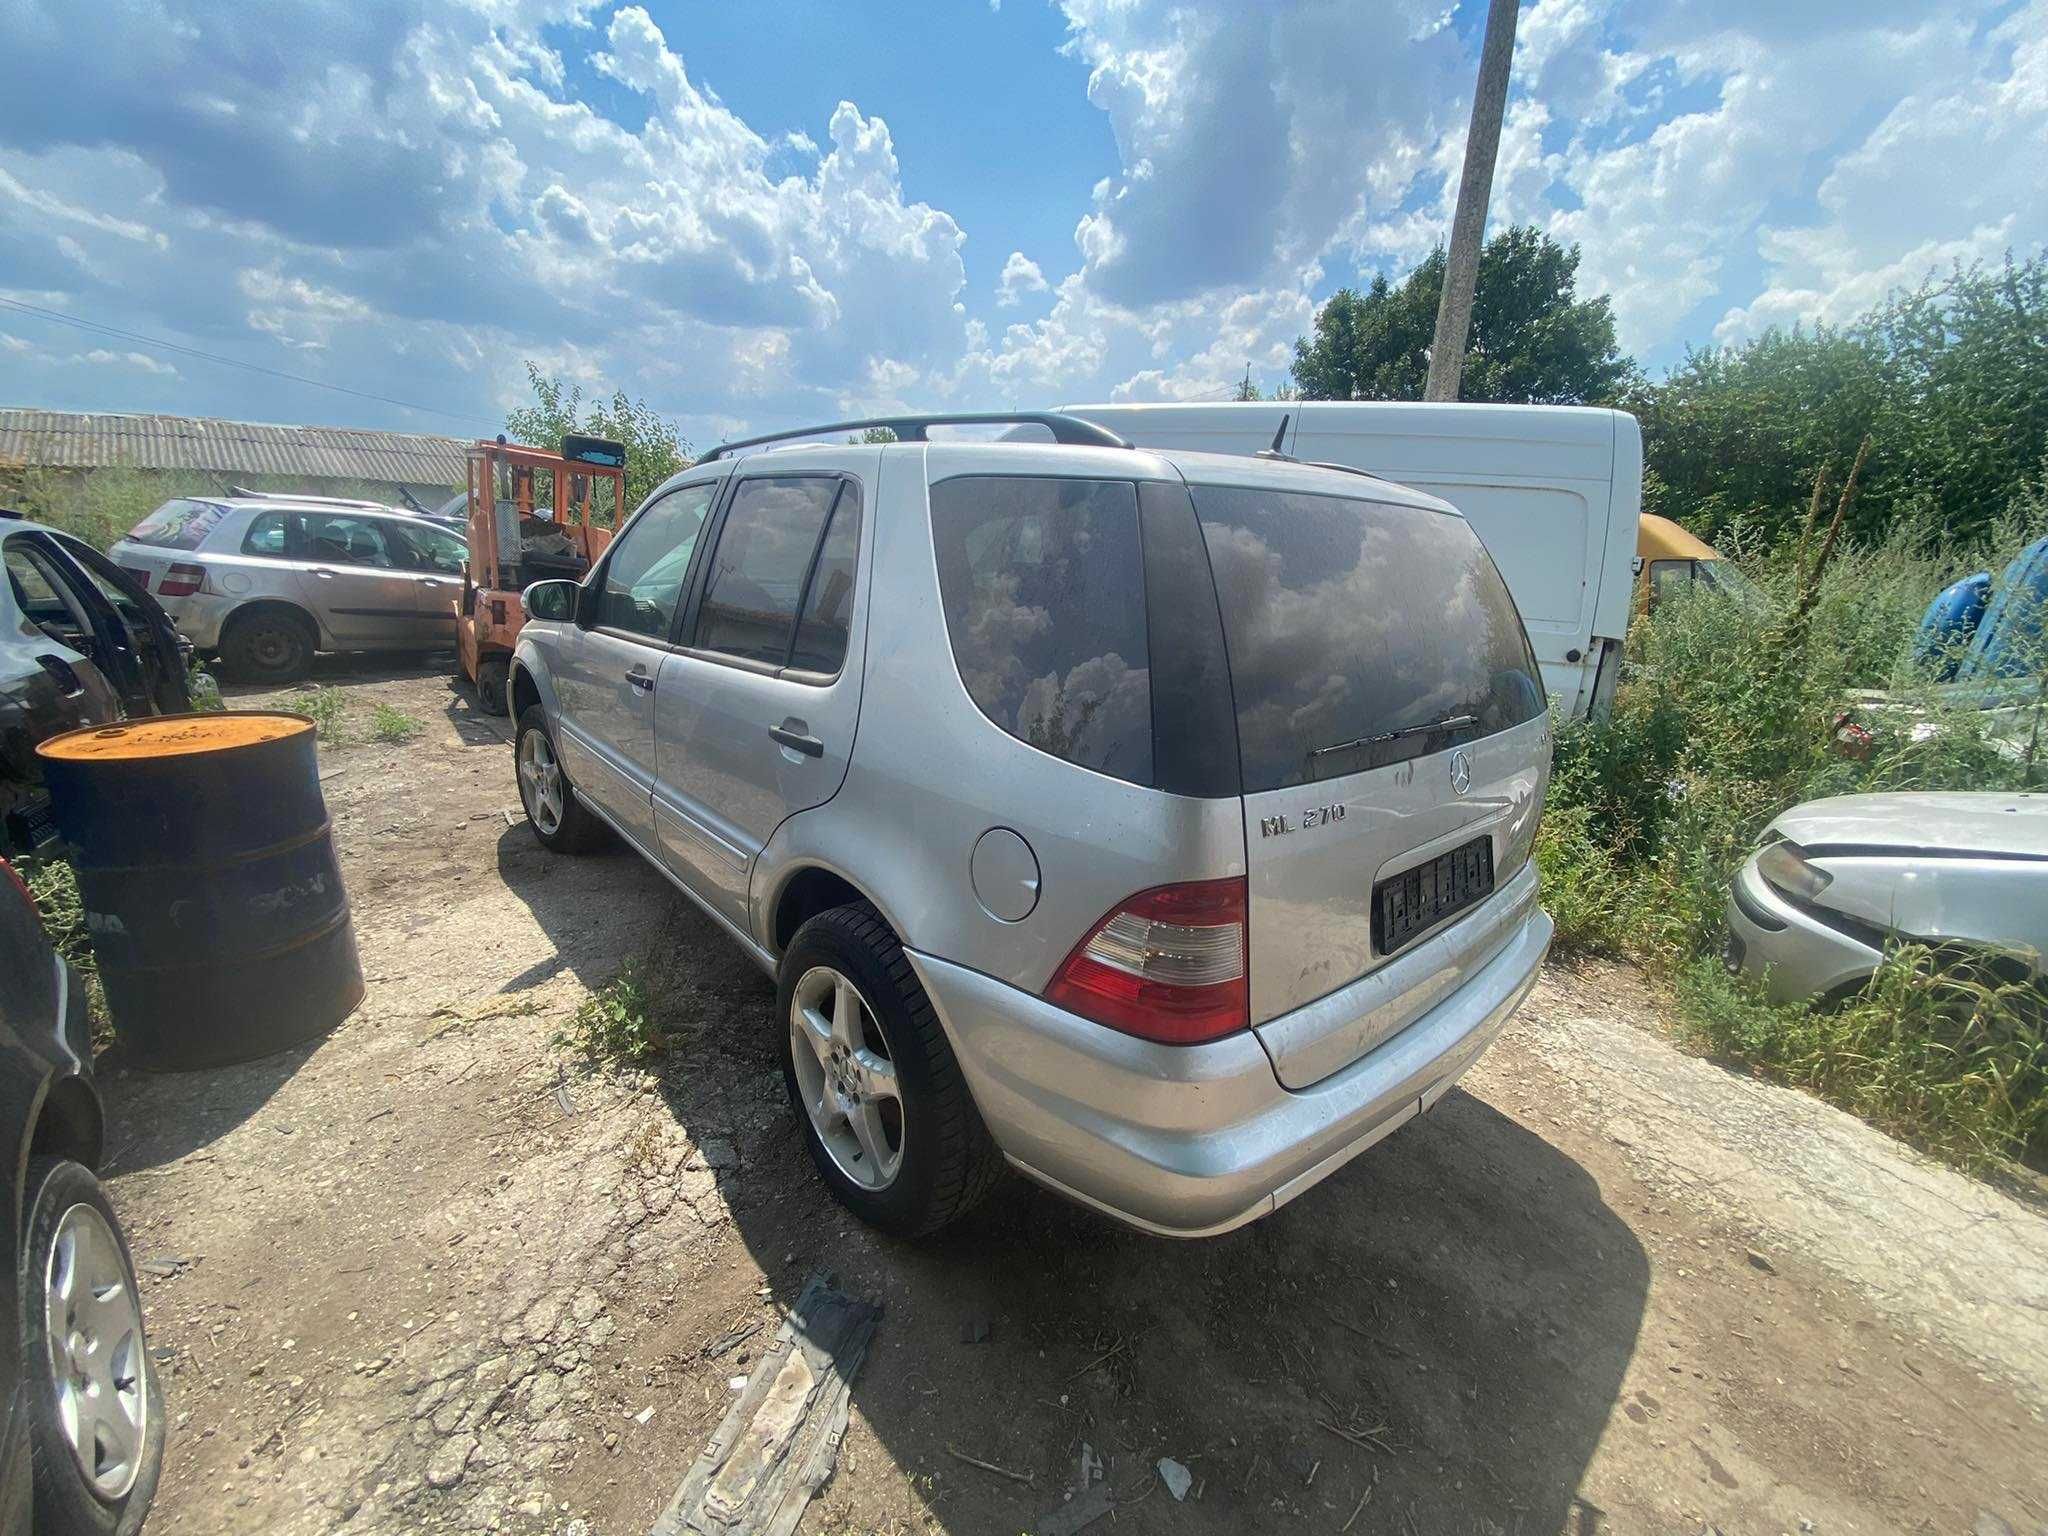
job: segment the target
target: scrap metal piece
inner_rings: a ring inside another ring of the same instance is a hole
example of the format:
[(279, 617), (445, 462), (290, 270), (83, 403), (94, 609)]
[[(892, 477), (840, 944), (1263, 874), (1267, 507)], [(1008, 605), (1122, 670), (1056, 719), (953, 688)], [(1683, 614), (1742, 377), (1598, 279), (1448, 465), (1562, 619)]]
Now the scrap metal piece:
[(1087, 1491), (1076, 1495), (1054, 1510), (1039, 1518), (1033, 1528), (1033, 1536), (1073, 1536), (1110, 1514), (1113, 1506), (1108, 1485), (1099, 1483)]
[(807, 1506), (831, 1475), (848, 1422), (851, 1382), (864, 1358), (881, 1314), (880, 1306), (845, 1296), (821, 1270), (813, 1273), (785, 1323), (753, 1369), (745, 1386), (652, 1529), (652, 1536), (791, 1536)]

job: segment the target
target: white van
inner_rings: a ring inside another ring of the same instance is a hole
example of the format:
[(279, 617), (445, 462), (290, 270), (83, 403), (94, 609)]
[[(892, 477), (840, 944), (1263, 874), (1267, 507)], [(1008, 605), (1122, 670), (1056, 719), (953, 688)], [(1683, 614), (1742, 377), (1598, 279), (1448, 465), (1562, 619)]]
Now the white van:
[(1604, 715), (1618, 680), (1621, 648), (1630, 614), (1642, 481), (1641, 433), (1633, 416), (1612, 409), (1512, 405), (1275, 401), (1207, 404), (1071, 405), (1060, 410), (1101, 424), (1141, 447), (1251, 454), (1272, 449), (1299, 459), (1359, 469), (1443, 498), (1465, 514), (1505, 578), (1536, 651), (1544, 683), (1559, 716)]

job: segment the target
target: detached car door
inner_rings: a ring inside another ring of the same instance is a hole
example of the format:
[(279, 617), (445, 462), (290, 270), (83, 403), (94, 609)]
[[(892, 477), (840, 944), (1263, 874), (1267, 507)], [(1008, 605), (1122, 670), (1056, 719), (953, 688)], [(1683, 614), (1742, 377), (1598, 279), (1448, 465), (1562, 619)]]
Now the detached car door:
[(365, 515), (308, 511), (298, 514), (297, 580), (302, 596), (340, 649), (404, 649), (418, 645), (415, 580), (410, 549), (384, 519)]
[(864, 512), (879, 482), (880, 449), (855, 448), (831, 455), (807, 455), (804, 473), (737, 472), (685, 620), (686, 642), (664, 661), (655, 702), (658, 769), (653, 810), (663, 858), (689, 887), (743, 930), (753, 861), (784, 818), (831, 799), (845, 777), (853, 746), (862, 679)]
[(724, 476), (681, 485), (649, 501), (621, 533), (585, 592), (576, 624), (566, 627), (555, 650), (552, 671), (557, 703), (557, 745), (572, 784), (634, 839), (650, 857), (656, 856), (651, 794), (655, 768), (655, 695), (661, 666), (668, 655), (699, 538)]

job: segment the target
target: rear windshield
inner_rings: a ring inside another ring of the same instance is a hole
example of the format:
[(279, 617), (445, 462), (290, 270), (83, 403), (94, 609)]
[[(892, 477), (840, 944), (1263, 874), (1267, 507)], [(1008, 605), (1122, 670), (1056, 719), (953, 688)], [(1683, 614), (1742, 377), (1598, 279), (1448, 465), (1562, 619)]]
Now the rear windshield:
[(132, 542), (184, 550), (195, 550), (225, 515), (226, 509), (214, 504), (183, 500), (173, 500), (151, 513), (131, 529), (126, 538)]
[(1542, 713), (1546, 701), (1525, 630), (1501, 577), (1467, 522), (1451, 514), (1340, 497), (1198, 485), (1192, 489), (1219, 595), (1237, 717), (1244, 792), (1251, 793), (1348, 774), (1431, 753), (1520, 724)]

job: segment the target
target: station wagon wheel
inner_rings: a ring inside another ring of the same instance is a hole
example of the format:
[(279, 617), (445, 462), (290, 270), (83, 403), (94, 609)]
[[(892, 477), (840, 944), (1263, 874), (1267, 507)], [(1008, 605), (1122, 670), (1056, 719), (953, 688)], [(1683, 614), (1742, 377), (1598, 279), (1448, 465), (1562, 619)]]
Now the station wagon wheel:
[(231, 617), (220, 648), (230, 671), (245, 680), (280, 683), (295, 681), (305, 676), (311, 667), (316, 641), (306, 620), (279, 609), (260, 609)]
[(828, 965), (807, 970), (797, 981), (790, 1012), (793, 1062), (804, 1108), (823, 1146), (843, 1174), (866, 1190), (885, 1190), (900, 1173), (904, 1152), (904, 1105), (886, 1035), (854, 983)]
[(521, 736), (517, 757), (521, 796), (530, 819), (544, 836), (558, 832), (562, 823), (564, 810), (562, 773), (553, 753), (552, 743), (544, 731), (529, 731)]

